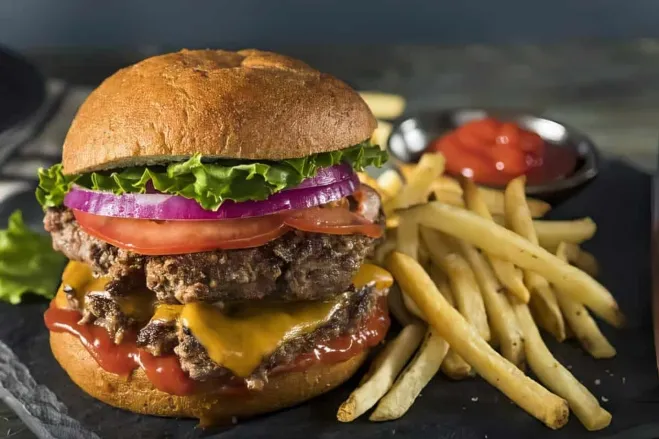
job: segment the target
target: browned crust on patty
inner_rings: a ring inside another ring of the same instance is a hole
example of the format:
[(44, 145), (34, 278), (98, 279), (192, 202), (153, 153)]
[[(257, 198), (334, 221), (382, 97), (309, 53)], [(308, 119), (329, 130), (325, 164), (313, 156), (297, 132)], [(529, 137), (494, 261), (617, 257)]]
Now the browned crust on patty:
[(217, 421), (229, 419), (234, 416), (245, 417), (289, 407), (322, 394), (340, 385), (353, 375), (366, 358), (366, 351), (342, 363), (315, 365), (304, 371), (285, 373), (272, 377), (262, 390), (247, 395), (225, 396), (209, 388), (207, 392), (188, 396), (176, 396), (155, 389), (142, 370), (137, 368), (129, 378), (124, 378), (101, 369), (79, 340), (70, 334), (50, 332), (50, 343), (54, 356), (70, 377), (80, 388), (93, 397), (110, 405), (142, 414), (172, 417), (186, 417)]
[(105, 80), (84, 102), (72, 123), (64, 144), (63, 157), (64, 174), (73, 174), (102, 169), (168, 162), (183, 159), (197, 153), (216, 158), (279, 160), (346, 148), (368, 139), (376, 126), (376, 120), (361, 97), (346, 84), (330, 75), (319, 72), (299, 60), (273, 53), (255, 50), (228, 51), (216, 50), (183, 50), (179, 52), (152, 57), (117, 72)]

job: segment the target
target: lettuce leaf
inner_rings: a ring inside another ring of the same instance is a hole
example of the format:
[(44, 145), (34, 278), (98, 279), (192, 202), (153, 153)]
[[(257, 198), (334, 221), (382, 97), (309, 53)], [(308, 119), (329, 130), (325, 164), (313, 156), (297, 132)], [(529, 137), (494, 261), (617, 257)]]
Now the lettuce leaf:
[(61, 274), (66, 258), (53, 250), (50, 237), (32, 231), (24, 224), (20, 210), (15, 212), (9, 217), (8, 228), (0, 231), (0, 300), (15, 304), (20, 303), (24, 294), (29, 292), (48, 298), (54, 297), (59, 283)]
[(160, 192), (177, 195), (196, 200), (206, 210), (217, 210), (226, 199), (240, 202), (250, 200), (265, 200), (272, 194), (297, 185), (307, 178), (315, 176), (319, 168), (327, 167), (341, 163), (349, 163), (356, 171), (361, 171), (368, 166), (381, 166), (389, 156), (377, 146), (365, 142), (343, 150), (315, 154), (302, 158), (277, 161), (253, 161), (219, 160), (207, 162), (198, 154), (185, 161), (164, 166), (142, 167), (133, 167), (111, 172), (95, 172), (88, 174), (68, 176), (63, 175), (61, 163), (39, 171), (39, 185), (36, 192), (37, 199), (44, 209), (61, 205), (66, 194), (74, 183), (88, 189), (106, 191), (120, 195), (126, 193), (144, 193), (151, 185)]

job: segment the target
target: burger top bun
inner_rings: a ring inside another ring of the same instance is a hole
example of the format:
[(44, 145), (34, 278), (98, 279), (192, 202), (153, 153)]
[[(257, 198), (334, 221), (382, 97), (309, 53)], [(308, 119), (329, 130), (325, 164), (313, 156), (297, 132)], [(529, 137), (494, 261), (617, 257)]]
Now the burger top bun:
[(188, 50), (152, 57), (117, 72), (105, 80), (83, 103), (71, 125), (63, 147), (63, 166), (65, 175), (106, 169), (165, 163), (182, 160), (197, 153), (210, 158), (277, 160), (302, 157), (312, 154), (342, 149), (368, 140), (376, 126), (376, 121), (366, 104), (357, 93), (346, 84), (330, 75), (319, 72), (301, 61), (274, 53), (249, 49), (235, 52), (218, 50)]

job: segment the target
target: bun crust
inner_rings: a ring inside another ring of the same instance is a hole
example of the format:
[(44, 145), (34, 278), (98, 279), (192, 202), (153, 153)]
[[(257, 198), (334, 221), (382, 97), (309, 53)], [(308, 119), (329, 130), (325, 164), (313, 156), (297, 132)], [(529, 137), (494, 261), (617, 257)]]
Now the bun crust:
[(152, 57), (117, 72), (105, 80), (83, 103), (71, 125), (63, 147), (63, 166), (65, 175), (119, 167), (169, 162), (184, 159), (196, 153), (217, 158), (279, 160), (346, 148), (370, 138), (377, 124), (367, 105), (356, 92), (343, 82), (327, 74), (323, 74), (300, 61), (275, 53), (252, 50), (234, 52), (217, 50), (185, 50), (178, 52)]
[(154, 388), (142, 369), (136, 369), (128, 379), (107, 372), (100, 368), (93, 358), (76, 337), (66, 333), (50, 332), (50, 343), (54, 356), (73, 381), (89, 395), (110, 405), (142, 414), (172, 417), (200, 418), (202, 422), (225, 421), (234, 417), (247, 417), (292, 406), (333, 389), (351, 377), (365, 360), (367, 353), (363, 353), (344, 362), (331, 365), (316, 365), (304, 371), (285, 373), (271, 377), (263, 390), (255, 394), (231, 396), (219, 394), (211, 389), (206, 393), (184, 396), (171, 395)]

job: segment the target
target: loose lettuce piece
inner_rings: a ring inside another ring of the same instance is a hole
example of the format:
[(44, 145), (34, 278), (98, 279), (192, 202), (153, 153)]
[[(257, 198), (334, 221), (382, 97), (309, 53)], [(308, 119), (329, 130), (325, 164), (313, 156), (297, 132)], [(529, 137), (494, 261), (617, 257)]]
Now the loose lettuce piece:
[(303, 158), (278, 161), (249, 161), (223, 160), (207, 162), (199, 155), (195, 155), (186, 161), (158, 167), (133, 167), (111, 172), (95, 172), (88, 174), (69, 176), (63, 176), (61, 163), (39, 171), (39, 186), (35, 195), (43, 208), (60, 206), (73, 183), (91, 189), (111, 192), (119, 195), (126, 193), (144, 193), (150, 185), (160, 192), (177, 195), (196, 200), (206, 210), (217, 210), (226, 199), (240, 202), (250, 200), (265, 200), (272, 194), (297, 185), (307, 178), (315, 176), (318, 169), (348, 162), (356, 171), (361, 171), (368, 166), (381, 166), (388, 158), (387, 154), (377, 146), (365, 142), (343, 150), (311, 155)]
[(50, 237), (32, 231), (24, 224), (20, 210), (15, 212), (9, 217), (8, 228), (0, 231), (0, 300), (15, 304), (20, 303), (24, 295), (29, 292), (48, 298), (54, 297), (60, 280), (60, 276), (66, 258), (53, 250)]

